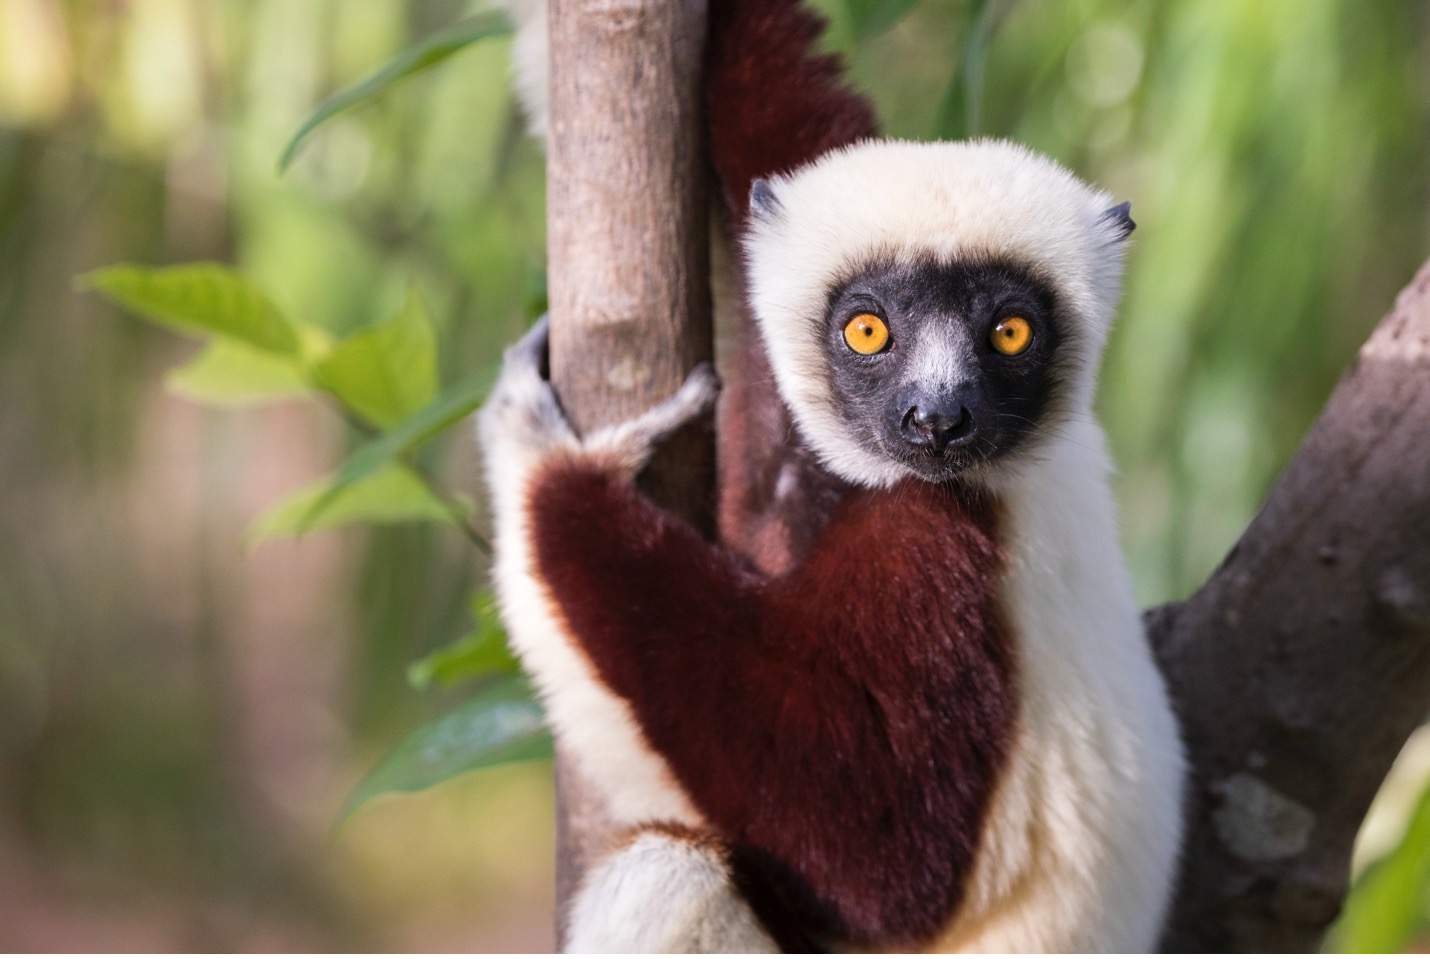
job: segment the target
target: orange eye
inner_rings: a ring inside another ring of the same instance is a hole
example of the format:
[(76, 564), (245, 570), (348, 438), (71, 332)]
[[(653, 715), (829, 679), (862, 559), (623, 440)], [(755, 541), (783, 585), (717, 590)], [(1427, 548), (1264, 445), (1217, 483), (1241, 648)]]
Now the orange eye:
[(1005, 318), (995, 325), (990, 334), (990, 342), (994, 349), (1003, 355), (1012, 356), (1022, 353), (1030, 344), (1032, 337), (1032, 329), (1030, 324), (1025, 318), (1018, 316), (1011, 316)]
[(845, 325), (843, 334), (846, 344), (856, 352), (866, 356), (880, 352), (888, 344), (889, 334), (887, 326), (881, 318), (871, 313), (860, 313), (851, 318)]

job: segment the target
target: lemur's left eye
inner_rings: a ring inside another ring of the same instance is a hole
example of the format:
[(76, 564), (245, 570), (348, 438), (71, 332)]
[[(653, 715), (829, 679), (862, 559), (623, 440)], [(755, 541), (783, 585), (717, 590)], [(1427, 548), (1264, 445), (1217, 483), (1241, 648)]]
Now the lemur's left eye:
[(860, 313), (851, 318), (845, 325), (843, 333), (846, 344), (856, 352), (866, 356), (880, 352), (889, 341), (889, 331), (884, 321), (878, 316), (872, 313)]
[(1003, 355), (1012, 356), (1019, 354), (1026, 350), (1032, 339), (1032, 330), (1030, 322), (1020, 316), (1009, 316), (998, 322), (990, 333), (990, 342), (994, 349)]

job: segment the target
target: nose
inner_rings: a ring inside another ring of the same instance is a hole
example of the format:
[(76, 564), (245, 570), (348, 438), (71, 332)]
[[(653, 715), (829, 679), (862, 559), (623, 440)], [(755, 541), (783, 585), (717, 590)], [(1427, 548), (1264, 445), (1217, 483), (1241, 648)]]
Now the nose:
[(906, 397), (900, 425), (900, 435), (913, 445), (928, 449), (939, 455), (949, 448), (957, 448), (971, 443), (977, 432), (977, 424), (973, 413), (958, 396), (950, 395), (937, 396), (923, 394)]

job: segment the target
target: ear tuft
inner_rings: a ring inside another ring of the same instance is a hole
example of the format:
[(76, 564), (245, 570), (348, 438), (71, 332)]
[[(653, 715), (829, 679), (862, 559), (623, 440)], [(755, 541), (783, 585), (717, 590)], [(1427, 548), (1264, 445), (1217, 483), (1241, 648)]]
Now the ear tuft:
[(781, 205), (768, 180), (759, 177), (752, 182), (749, 197), (749, 207), (752, 215), (759, 218), (773, 218), (781, 212)]
[(1099, 222), (1106, 222), (1114, 233), (1116, 239), (1122, 240), (1132, 233), (1136, 226), (1130, 215), (1130, 201), (1125, 201), (1104, 211), (1099, 218)]

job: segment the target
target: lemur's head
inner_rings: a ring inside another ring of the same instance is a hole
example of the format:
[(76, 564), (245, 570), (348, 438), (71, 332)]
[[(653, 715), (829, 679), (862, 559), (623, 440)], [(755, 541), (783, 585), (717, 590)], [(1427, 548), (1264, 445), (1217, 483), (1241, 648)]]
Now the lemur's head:
[(960, 473), (991, 478), (1032, 450), (1068, 417), (1088, 410), (1098, 361), (1120, 286), (1123, 242), (1133, 226), (1127, 210), (1048, 159), (1007, 142), (922, 143), (871, 141), (829, 154), (790, 175), (754, 184), (746, 249), (752, 306), (769, 352), (777, 384), (803, 435), (832, 470), (856, 484), (883, 486), (910, 475), (938, 482)]

